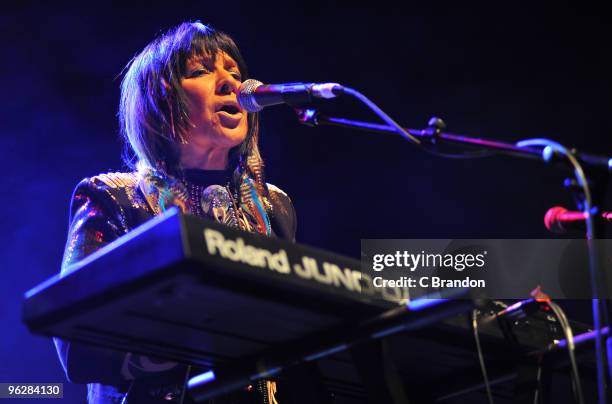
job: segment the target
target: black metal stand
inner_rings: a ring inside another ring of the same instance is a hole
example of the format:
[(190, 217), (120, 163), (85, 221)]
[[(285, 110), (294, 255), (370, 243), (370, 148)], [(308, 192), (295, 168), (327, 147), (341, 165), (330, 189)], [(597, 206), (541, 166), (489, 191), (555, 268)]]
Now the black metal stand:
[(403, 382), (398, 373), (388, 348), (385, 343), (385, 340), (377, 340), (369, 343), (361, 345), (351, 349), (351, 356), (361, 380), (365, 388), (369, 402), (374, 404), (379, 403), (410, 404), (410, 402)]
[[(609, 279), (603, 266), (601, 252), (597, 240), (605, 237), (605, 230), (602, 223), (597, 220), (593, 220), (593, 229), (587, 228), (587, 239), (589, 254), (589, 265), (593, 298), (593, 314), (595, 334), (595, 348), (597, 363), (598, 395), (600, 404), (607, 403), (607, 390), (612, 380), (612, 369), (607, 369), (610, 365), (612, 352), (606, 349), (612, 342), (610, 337), (605, 338), (602, 334), (602, 330), (610, 326), (609, 301), (609, 293), (612, 289), (608, 283)], [(601, 211), (601, 207), (604, 201), (608, 180), (595, 175), (589, 178), (592, 191), (592, 215), (594, 216)], [(584, 196), (575, 189), (575, 199), (584, 204)], [(606, 378), (606, 370), (608, 375)]]
[[(442, 145), (461, 146), (476, 151), (471, 157), (480, 157), (497, 154), (540, 160), (542, 159), (542, 150), (534, 147), (520, 147), (514, 144), (487, 139), (472, 137), (444, 132), (446, 125), (442, 119), (433, 116), (428, 123), (428, 127), (424, 129), (415, 129), (405, 128), (406, 131), (431, 147)], [(386, 125), (326, 116), (313, 109), (296, 109), (299, 122), (308, 126), (335, 126), (372, 132), (392, 134), (397, 135), (397, 131), (393, 127)], [(609, 176), (612, 171), (612, 157), (603, 156), (574, 151), (577, 159), (585, 168), (597, 171), (600, 175)]]
[[(445, 318), (472, 310), (476, 303), (468, 295), (466, 290), (460, 290), (440, 299), (421, 298), (385, 312), (378, 316), (355, 326), (347, 326), (336, 328), (281, 346), (275, 346), (271, 351), (252, 358), (242, 358), (238, 365), (219, 368), (204, 378), (193, 377), (188, 384), (188, 390), (191, 397), (198, 402), (213, 398), (244, 387), (254, 380), (275, 376), (284, 370), (302, 363), (315, 361), (326, 356), (360, 346), (400, 332), (418, 329), (438, 322)], [(401, 397), (401, 393), (392, 390), (388, 396), (395, 398)]]

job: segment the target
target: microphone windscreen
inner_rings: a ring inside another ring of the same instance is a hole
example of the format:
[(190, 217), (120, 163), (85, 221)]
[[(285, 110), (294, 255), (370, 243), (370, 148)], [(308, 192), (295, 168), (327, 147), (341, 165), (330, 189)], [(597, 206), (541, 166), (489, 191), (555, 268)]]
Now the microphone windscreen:
[(258, 105), (253, 94), (257, 88), (263, 85), (263, 83), (257, 80), (252, 79), (248, 79), (241, 84), (238, 90), (237, 98), (238, 102), (242, 108), (249, 112), (257, 112), (262, 110), (264, 108), (262, 106)]
[(547, 230), (553, 233), (558, 234), (564, 233), (566, 231), (561, 224), (560, 216), (568, 210), (560, 206), (556, 206), (549, 209), (546, 213), (544, 217), (544, 223)]

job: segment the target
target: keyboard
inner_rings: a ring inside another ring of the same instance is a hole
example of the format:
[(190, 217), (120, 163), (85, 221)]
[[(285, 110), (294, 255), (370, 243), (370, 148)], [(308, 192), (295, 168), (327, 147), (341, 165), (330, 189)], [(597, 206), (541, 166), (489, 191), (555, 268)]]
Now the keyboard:
[(33, 333), (58, 337), (205, 366), (255, 353), (269, 346), (305, 336), (338, 324), (370, 317), (398, 304), (405, 296), (401, 289), (373, 288), (370, 276), (360, 272), (360, 261), (310, 247), (241, 231), (210, 221), (171, 210), (146, 223), (69, 268), (63, 277), (56, 276), (29, 290), (23, 308), (23, 320)]

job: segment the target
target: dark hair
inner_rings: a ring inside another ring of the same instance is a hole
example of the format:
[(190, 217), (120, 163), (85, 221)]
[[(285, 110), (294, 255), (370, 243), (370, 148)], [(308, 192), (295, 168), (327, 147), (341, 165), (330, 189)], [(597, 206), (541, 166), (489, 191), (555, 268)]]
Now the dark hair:
[[(187, 96), (181, 86), (181, 78), (185, 75), (187, 61), (191, 58), (201, 56), (214, 59), (218, 51), (222, 51), (235, 60), (244, 80), (248, 77), (247, 67), (235, 43), (227, 34), (213, 29), (198, 21), (183, 23), (154, 40), (126, 65), (127, 70), (121, 84), (121, 97), (119, 111), (120, 130), (125, 142), (124, 160), (130, 168), (139, 170), (152, 169), (164, 175), (177, 176), (181, 172), (178, 143), (185, 143), (185, 135), (190, 125)], [(248, 131), (245, 140), (238, 146), (231, 150), (229, 163), (237, 166), (235, 180), (245, 175), (261, 182), (262, 164), (258, 146), (259, 122), (258, 114), (251, 112), (248, 116)]]

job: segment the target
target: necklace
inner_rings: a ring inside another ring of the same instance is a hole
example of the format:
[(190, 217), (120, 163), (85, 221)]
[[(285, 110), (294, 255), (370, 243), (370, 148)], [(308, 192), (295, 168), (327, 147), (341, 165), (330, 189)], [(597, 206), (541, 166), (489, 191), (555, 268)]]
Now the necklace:
[(229, 182), (223, 187), (219, 185), (211, 185), (207, 187), (187, 181), (183, 179), (183, 184), (187, 190), (188, 196), (188, 207), (189, 213), (202, 217), (207, 217), (216, 221), (232, 227), (236, 227), (247, 231), (251, 231), (251, 226), (241, 207), (237, 203), (238, 198), (237, 194), (232, 194)]

